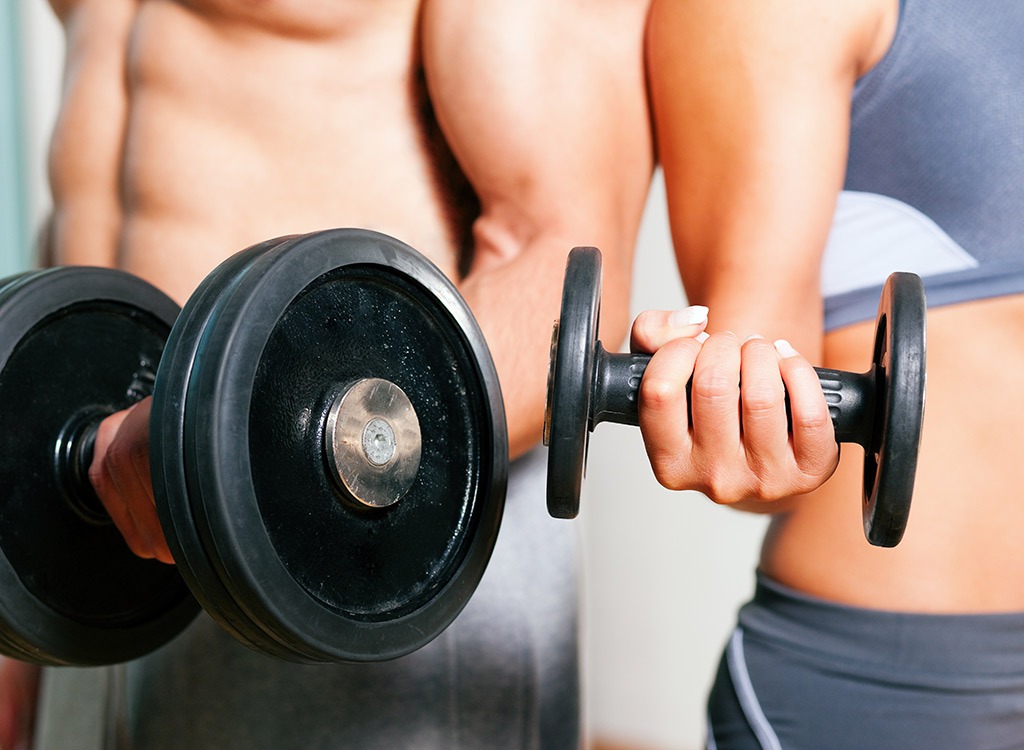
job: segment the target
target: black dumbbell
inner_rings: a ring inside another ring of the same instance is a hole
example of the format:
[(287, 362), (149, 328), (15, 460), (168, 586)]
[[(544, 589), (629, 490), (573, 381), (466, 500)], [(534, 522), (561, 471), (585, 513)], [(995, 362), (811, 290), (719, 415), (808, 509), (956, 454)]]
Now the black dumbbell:
[[(893, 273), (883, 288), (876, 322), (872, 366), (865, 374), (816, 368), (834, 425), (837, 441), (858, 443), (865, 449), (863, 504), (864, 531), (871, 545), (895, 547), (903, 537), (909, 513), (923, 421), (925, 378), (925, 296), (920, 277), (907, 273)], [(553, 331), (544, 440), (549, 447), (547, 504), (552, 517), (571, 518), (577, 516), (589, 434), (601, 421), (638, 425), (638, 389), (651, 355), (608, 353), (597, 339), (601, 281), (601, 256), (597, 248), (574, 248), (567, 263), (560, 318)]]
[[(263, 653), (296, 662), (368, 661), (394, 658), (424, 645), (447, 626), (470, 598), (490, 557), (503, 508), (508, 465), (505, 423), (497, 376), (482, 335), (456, 288), (428, 260), (397, 240), (365, 230), (333, 230), (265, 242), (229, 258), (206, 278), (182, 310), (145, 281), (108, 269), (61, 268), (23, 274), (0, 283), (0, 652), (41, 664), (104, 664), (135, 658), (173, 638), (202, 607), (241, 642)], [(93, 438), (100, 419), (152, 393), (150, 466), (159, 518), (177, 566), (169, 566), (132, 556), (93, 492), (87, 476)]]

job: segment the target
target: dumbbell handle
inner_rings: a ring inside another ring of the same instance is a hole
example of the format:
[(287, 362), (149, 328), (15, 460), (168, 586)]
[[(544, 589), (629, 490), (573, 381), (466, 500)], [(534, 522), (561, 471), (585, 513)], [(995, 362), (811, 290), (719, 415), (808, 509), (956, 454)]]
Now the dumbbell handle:
[[(641, 353), (609, 353), (597, 342), (595, 349), (594, 381), (592, 386), (589, 429), (593, 430), (601, 421), (638, 426), (638, 402), (639, 386), (652, 355)], [(837, 442), (854, 442), (868, 449), (875, 426), (874, 422), (877, 378), (874, 370), (861, 374), (823, 368), (814, 368), (819, 379), (834, 426)], [(791, 426), (788, 393), (786, 399), (786, 412)], [(692, 379), (685, 384), (689, 399)]]
[(97, 524), (106, 524), (112, 521), (95, 491), (88, 476), (88, 471), (93, 459), (95, 440), (100, 424), (107, 414), (89, 416), (78, 421), (64, 430), (58, 440), (54, 453), (54, 465), (66, 499), (71, 508), (84, 520)]

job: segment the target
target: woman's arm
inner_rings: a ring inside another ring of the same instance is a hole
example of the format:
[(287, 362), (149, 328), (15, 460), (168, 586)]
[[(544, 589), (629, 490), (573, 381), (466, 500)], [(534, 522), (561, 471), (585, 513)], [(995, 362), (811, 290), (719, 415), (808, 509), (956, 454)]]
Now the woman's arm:
[[(679, 341), (661, 348), (646, 373), (641, 394), (641, 426), (657, 478), (667, 486), (701, 489), (717, 501), (773, 500), (814, 489), (832, 475), (838, 456), (828, 411), (810, 363), (821, 359), (824, 316), (819, 285), (820, 263), (845, 170), (851, 93), (856, 80), (883, 53), (895, 22), (895, 2), (780, 0), (752, 3), (741, 0), (654, 0), (648, 30), (647, 51), (657, 148), (665, 174), (671, 229), (680, 270), (690, 302), (709, 306), (711, 339), (699, 349), (693, 341)], [(692, 429), (687, 429), (684, 382), (693, 372)], [(787, 435), (783, 383), (792, 401), (793, 432)], [(635, 345), (650, 349), (664, 343), (634, 334)], [(786, 339), (775, 348), (770, 339)]]

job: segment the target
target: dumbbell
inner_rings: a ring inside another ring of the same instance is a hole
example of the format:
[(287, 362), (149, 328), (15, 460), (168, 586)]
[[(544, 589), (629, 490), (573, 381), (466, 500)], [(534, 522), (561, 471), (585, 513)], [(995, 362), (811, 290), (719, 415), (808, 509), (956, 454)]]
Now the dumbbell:
[[(871, 369), (862, 374), (815, 367), (832, 418), (837, 441), (858, 443), (865, 451), (862, 511), (866, 539), (875, 546), (894, 547), (902, 538), (909, 514), (923, 421), (925, 382), (925, 299), (922, 280), (912, 273), (892, 273), (883, 287), (876, 321)], [(601, 254), (596, 248), (574, 248), (567, 261), (560, 316), (553, 329), (544, 440), (549, 447), (547, 503), (551, 516), (572, 519), (578, 514), (590, 432), (601, 422), (638, 425), (638, 390), (651, 354), (606, 352), (597, 338), (601, 291)]]
[[(341, 229), (268, 241), (230, 257), (206, 278), (182, 309), (139, 278), (103, 268), (57, 268), (23, 274), (0, 282), (0, 652), (34, 663), (88, 665), (125, 661), (153, 651), (187, 626), (202, 607), (239, 641), (263, 654), (302, 663), (384, 660), (413, 651), (439, 634), (463, 608), (480, 580), (496, 540), (508, 475), (507, 434), (496, 372), (478, 325), (452, 283), (422, 255), (393, 238), (363, 230)], [(157, 510), (176, 567), (134, 557), (96, 497), (86, 476), (99, 420), (151, 394), (150, 463)]]

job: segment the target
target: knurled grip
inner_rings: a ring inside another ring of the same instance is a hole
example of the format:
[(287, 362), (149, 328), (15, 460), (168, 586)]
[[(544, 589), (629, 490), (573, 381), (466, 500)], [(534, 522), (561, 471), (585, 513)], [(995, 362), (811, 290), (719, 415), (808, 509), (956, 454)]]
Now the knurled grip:
[[(589, 427), (591, 431), (602, 421), (637, 426), (638, 422), (639, 387), (652, 355), (641, 353), (608, 353), (598, 341), (595, 346), (595, 364)], [(855, 373), (825, 368), (815, 368), (833, 423), (837, 442), (853, 442), (868, 448), (874, 425), (874, 407), (876, 392), (876, 376), (874, 368), (866, 373)], [(788, 393), (786, 399), (787, 420), (792, 427)], [(689, 400), (692, 383), (692, 378), (686, 383), (686, 392)]]
[(595, 344), (595, 363), (589, 428), (592, 432), (594, 427), (601, 422), (610, 422), (635, 426), (639, 424), (638, 411), (639, 387), (651, 355), (639, 353), (611, 353), (606, 351), (599, 341)]
[(834, 427), (837, 442), (854, 442), (867, 449), (870, 445), (874, 427), (877, 391), (876, 386), (876, 367), (863, 374), (824, 368), (814, 368), (820, 382)]

